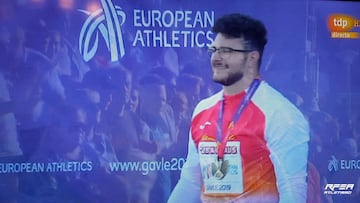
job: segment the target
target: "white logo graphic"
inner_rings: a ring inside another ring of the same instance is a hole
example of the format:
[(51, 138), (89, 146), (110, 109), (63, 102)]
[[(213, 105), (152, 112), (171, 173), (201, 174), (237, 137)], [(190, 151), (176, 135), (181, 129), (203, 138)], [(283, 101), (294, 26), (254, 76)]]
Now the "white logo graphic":
[(338, 171), (339, 169), (339, 162), (334, 155), (333, 157), (332, 155), (332, 160), (329, 160), (328, 169), (330, 172), (333, 171)]
[(201, 124), (199, 128), (202, 130), (205, 128), (205, 126), (210, 125), (211, 125), (211, 122), (207, 121), (202, 125)]
[[(111, 57), (111, 61), (114, 62), (119, 61), (119, 54), (121, 58), (124, 56), (125, 52), (121, 28), (126, 19), (126, 16), (119, 6), (114, 6), (111, 0), (101, 0), (102, 9), (98, 9), (92, 13), (82, 10), (78, 10), (85, 13), (89, 16), (82, 26), (79, 39), (79, 46), (80, 52), (86, 62), (93, 58), (96, 53), (98, 48), (99, 38), (99, 33), (101, 34), (106, 43), (107, 49), (109, 50)], [(93, 43), (90, 39), (94, 39)], [(95, 35), (95, 37), (92, 36)]]
[(340, 195), (348, 195), (352, 194), (352, 192), (354, 188), (354, 184), (326, 184), (324, 191), (324, 194), (333, 195), (335, 194)]

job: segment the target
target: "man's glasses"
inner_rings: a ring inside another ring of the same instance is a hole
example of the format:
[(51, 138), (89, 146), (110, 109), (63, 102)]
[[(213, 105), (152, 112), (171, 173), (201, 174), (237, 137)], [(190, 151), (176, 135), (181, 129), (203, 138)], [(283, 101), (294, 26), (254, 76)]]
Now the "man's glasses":
[(215, 53), (217, 51), (220, 57), (224, 59), (229, 57), (231, 54), (231, 53), (235, 52), (239, 52), (244, 53), (252, 52), (254, 50), (247, 50), (235, 49), (228, 47), (218, 47), (220, 48), (213, 47), (209, 47), (208, 49), (208, 53), (211, 55)]

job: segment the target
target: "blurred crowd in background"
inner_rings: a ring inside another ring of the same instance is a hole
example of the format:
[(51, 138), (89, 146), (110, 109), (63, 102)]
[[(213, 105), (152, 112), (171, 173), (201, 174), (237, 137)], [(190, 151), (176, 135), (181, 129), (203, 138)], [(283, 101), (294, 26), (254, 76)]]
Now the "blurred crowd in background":
[[(73, 19), (55, 3), (50, 3), (37, 7), (24, 7), (18, 1), (2, 0), (0, 6), (0, 159), (2, 163), (10, 162), (44, 162), (91, 161), (95, 168), (89, 172), (9, 174), (0, 174), (0, 201), (5, 203), (12, 202), (151, 202), (165, 202), (179, 177), (181, 171), (155, 171), (145, 175), (137, 171), (119, 172), (110, 172), (109, 162), (128, 161), (158, 161), (162, 159), (181, 158), (186, 157), (189, 130), (192, 111), (198, 101), (221, 89), (211, 81), (210, 59), (205, 49), (180, 49), (166, 48), (153, 50), (130, 47), (127, 55), (118, 62), (111, 62), (106, 54), (98, 54), (88, 62), (84, 61), (78, 51), (74, 28), (70, 29)], [(323, 196), (323, 188), (326, 183), (357, 183), (353, 194), (345, 197), (347, 202), (355, 201), (360, 198), (360, 184), (359, 167), (349, 170), (337, 171), (329, 169), (329, 160), (359, 160), (360, 128), (360, 116), (356, 111), (349, 115), (338, 109), (344, 109), (344, 101), (325, 95), (321, 100), (315, 99), (314, 94), (304, 81), (294, 76), (294, 81), (301, 85), (296, 86), (280, 87), (284, 95), (300, 108), (308, 119), (311, 130), (309, 161), (309, 202), (336, 202), (345, 196)], [(133, 37), (124, 31), (127, 38)]]

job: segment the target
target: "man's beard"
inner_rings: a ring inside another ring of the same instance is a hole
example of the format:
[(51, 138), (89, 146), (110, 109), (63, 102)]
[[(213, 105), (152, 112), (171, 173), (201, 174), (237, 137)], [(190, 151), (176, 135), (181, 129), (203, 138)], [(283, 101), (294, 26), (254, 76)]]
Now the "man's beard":
[(224, 86), (228, 86), (232, 85), (243, 78), (243, 73), (241, 72), (236, 72), (238, 73), (233, 73), (229, 75), (228, 76), (228, 77), (220, 79), (214, 78), (213, 77), (214, 82), (218, 83)]

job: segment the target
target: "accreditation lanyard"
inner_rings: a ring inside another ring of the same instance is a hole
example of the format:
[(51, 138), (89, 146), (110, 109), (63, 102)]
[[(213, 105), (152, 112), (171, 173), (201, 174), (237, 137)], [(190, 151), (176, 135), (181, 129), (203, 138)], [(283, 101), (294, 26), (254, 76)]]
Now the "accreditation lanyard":
[(234, 125), (238, 120), (254, 94), (260, 83), (260, 79), (254, 79), (251, 84), (248, 91), (246, 93), (240, 104), (238, 109), (235, 113), (232, 120), (229, 125), (226, 133), (225, 136), (222, 136), (222, 132), (224, 108), (224, 99), (223, 97), (219, 112), (218, 123), (217, 133), (216, 138), (217, 138), (217, 142), (220, 143), (218, 147), (218, 160), (223, 160), (225, 151), (225, 148), (229, 138), (231, 130), (234, 128)]

